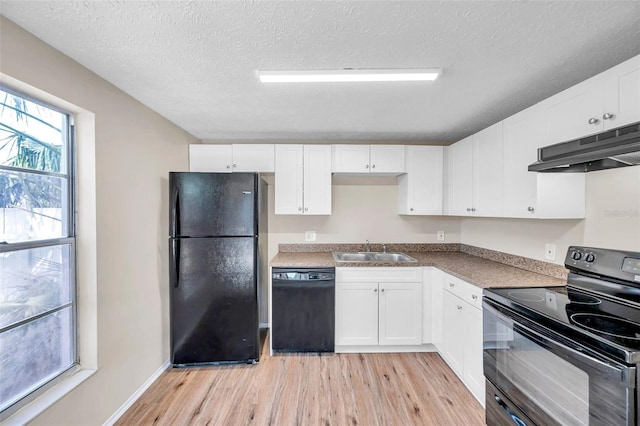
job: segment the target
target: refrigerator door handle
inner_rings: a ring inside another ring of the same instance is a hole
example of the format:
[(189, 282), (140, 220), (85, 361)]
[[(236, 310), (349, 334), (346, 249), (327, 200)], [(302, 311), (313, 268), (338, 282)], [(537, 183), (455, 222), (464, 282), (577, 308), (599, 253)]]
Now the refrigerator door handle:
[(178, 237), (180, 231), (179, 227), (180, 223), (179, 193), (177, 185), (171, 192), (171, 199), (170, 204), (171, 208), (169, 222), (170, 220), (170, 237)]
[(171, 274), (170, 278), (172, 286), (176, 289), (179, 285), (179, 274), (180, 258), (180, 254), (179, 239), (170, 239), (170, 260)]

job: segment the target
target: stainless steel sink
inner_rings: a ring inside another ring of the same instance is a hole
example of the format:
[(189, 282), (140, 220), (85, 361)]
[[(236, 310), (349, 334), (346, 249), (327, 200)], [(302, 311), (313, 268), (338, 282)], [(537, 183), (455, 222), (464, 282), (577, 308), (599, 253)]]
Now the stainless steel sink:
[(417, 260), (403, 253), (395, 252), (360, 252), (356, 253), (346, 252), (333, 252), (333, 257), (336, 262), (385, 262), (389, 263), (408, 262), (415, 262)]

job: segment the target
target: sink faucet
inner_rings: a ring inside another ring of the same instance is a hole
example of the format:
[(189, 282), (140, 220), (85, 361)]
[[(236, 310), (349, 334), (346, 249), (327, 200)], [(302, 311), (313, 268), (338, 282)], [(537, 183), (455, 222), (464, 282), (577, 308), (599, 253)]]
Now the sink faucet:
[(370, 252), (371, 251), (371, 247), (369, 241), (370, 240), (366, 240), (365, 246), (365, 250), (366, 252)]
[(387, 252), (386, 244), (383, 243), (382, 246), (382, 252), (385, 253)]

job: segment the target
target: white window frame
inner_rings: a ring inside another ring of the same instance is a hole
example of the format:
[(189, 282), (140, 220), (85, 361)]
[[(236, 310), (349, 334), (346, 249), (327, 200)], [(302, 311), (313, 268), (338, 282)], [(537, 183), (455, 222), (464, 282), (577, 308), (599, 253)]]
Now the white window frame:
[(76, 354), (77, 364), (52, 382), (50, 386), (41, 388), (31, 394), (21, 402), (6, 410), (0, 414), (0, 422), (6, 421), (10, 424), (23, 424), (28, 423), (95, 374), (98, 368), (97, 342), (97, 242), (96, 203), (95, 114), (87, 110), (0, 72), (0, 82), (5, 90), (16, 92), (18, 95), (66, 112), (75, 119), (75, 158), (74, 189), (75, 209), (70, 212), (74, 220), (76, 233), (75, 244), (75, 262), (76, 302), (75, 306), (76, 336)]

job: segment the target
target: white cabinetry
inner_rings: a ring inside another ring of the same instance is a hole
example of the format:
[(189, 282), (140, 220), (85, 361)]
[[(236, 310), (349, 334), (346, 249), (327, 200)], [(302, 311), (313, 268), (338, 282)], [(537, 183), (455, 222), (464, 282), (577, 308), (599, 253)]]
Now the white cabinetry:
[[(446, 274), (439, 269), (435, 268), (431, 268), (430, 280), (431, 296), (431, 313), (430, 317), (431, 329), (431, 341), (438, 351), (442, 352), (443, 332), (443, 287)], [(430, 342), (424, 341), (425, 344)], [(426, 325), (426, 322), (422, 324)]]
[(340, 346), (369, 346), (384, 345), (389, 346), (420, 345), (422, 340), (422, 268), (336, 268), (336, 351), (341, 352)]
[(221, 172), (225, 173), (238, 172), (253, 172), (270, 173), (274, 172), (275, 163), (274, 156), (274, 144), (238, 144), (228, 145), (206, 144), (193, 144), (189, 146), (189, 169), (193, 172)]
[(502, 168), (503, 160), (503, 134), (502, 121), (458, 142), (447, 147), (448, 204), (448, 214), (460, 216), (474, 216), (497, 217), (503, 216), (503, 172)]
[(443, 300), (443, 332), (442, 345), (440, 352), (444, 359), (484, 407), (485, 400), (484, 389), (482, 342), (482, 294), (481, 289), (445, 273)]
[(640, 121), (640, 56), (636, 56), (606, 71), (580, 83), (543, 101), (539, 104), (544, 112), (543, 120), (545, 131), (542, 146), (571, 140), (635, 122)]
[(331, 215), (331, 145), (311, 145), (287, 144), (275, 146), (275, 214), (281, 214), (296, 215), (300, 214), (317, 215)]
[(443, 158), (444, 146), (405, 146), (406, 172), (398, 177), (398, 213), (410, 215), (442, 215), (443, 209)]
[(333, 145), (333, 172), (338, 173), (353, 173), (360, 174), (365, 173), (388, 174), (400, 174), (405, 172), (405, 155), (404, 146), (400, 145), (358, 145), (343, 144), (339, 145)]
[(504, 213), (505, 217), (524, 218), (585, 218), (585, 173), (537, 173), (528, 171), (528, 165), (534, 162), (537, 157), (537, 149), (544, 145), (544, 129), (540, 125), (544, 112), (538, 104), (504, 120)]

